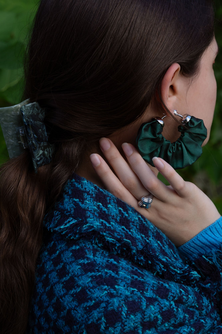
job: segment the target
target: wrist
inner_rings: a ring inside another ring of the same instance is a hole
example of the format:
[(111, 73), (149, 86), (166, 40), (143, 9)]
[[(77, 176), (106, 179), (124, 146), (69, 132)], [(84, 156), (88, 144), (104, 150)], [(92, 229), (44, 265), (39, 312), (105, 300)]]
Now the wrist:
[(222, 243), (222, 217), (220, 216), (216, 221), (204, 229), (190, 240), (185, 243), (178, 248), (180, 252), (192, 259), (193, 259), (199, 255), (207, 254), (208, 253), (220, 248)]

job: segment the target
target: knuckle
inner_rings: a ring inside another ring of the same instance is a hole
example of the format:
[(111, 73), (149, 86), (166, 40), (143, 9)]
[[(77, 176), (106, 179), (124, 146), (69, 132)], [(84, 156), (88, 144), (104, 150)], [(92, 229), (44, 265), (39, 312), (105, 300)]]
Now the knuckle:
[(142, 157), (137, 153), (139, 152), (134, 152), (130, 157), (129, 161), (130, 161), (131, 164), (137, 166), (137, 167), (141, 166), (141, 163), (143, 163)]
[(152, 191), (156, 191), (158, 188), (158, 183), (155, 179), (153, 180), (149, 180), (149, 181), (145, 183), (145, 187), (152, 192)]
[(100, 177), (107, 178), (111, 176), (112, 174), (111, 170), (104, 164), (101, 164), (98, 168), (98, 169), (100, 176)]
[(186, 181), (182, 180), (178, 183), (177, 188), (178, 191), (183, 191), (185, 188), (185, 182)]
[(176, 172), (172, 169), (171, 168), (168, 172), (168, 175), (167, 175), (170, 179), (174, 177), (175, 173)]
[(135, 179), (131, 178), (128, 178), (124, 180), (123, 183), (128, 190), (133, 190), (137, 188), (138, 186), (138, 185)]
[(196, 187), (196, 185), (191, 182), (187, 181), (186, 183), (184, 180), (184, 184), (185, 182), (187, 186), (192, 190), (194, 190)]
[(110, 164), (115, 165), (116, 161), (118, 161), (118, 160), (120, 157), (118, 153), (119, 152), (113, 151), (106, 155), (107, 160), (110, 161)]
[(114, 196), (120, 199), (123, 199), (124, 196), (122, 195), (124, 195), (122, 190), (120, 189), (122, 188), (116, 187), (115, 189), (111, 189), (113, 190), (111, 191)]
[(186, 187), (187, 192), (189, 192), (193, 194), (195, 194), (196, 190), (197, 190), (197, 186), (191, 182), (184, 182)]
[(109, 150), (104, 152), (104, 154), (108, 160), (114, 160), (118, 159), (120, 155), (117, 149), (113, 146), (111, 146), (111, 148)]

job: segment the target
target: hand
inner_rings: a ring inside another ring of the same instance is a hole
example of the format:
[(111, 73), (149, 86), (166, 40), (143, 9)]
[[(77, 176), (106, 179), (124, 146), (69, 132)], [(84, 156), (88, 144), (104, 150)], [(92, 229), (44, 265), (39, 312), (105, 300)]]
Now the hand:
[[(167, 186), (158, 179), (134, 147), (130, 144), (124, 143), (122, 147), (128, 161), (126, 162), (110, 139), (102, 138), (100, 141), (100, 147), (107, 161), (114, 170), (115, 175), (102, 157), (97, 154), (92, 154), (90, 157), (95, 170), (108, 191), (134, 208), (163, 232), (176, 246), (180, 246), (192, 238), (201, 231), (218, 219), (220, 215), (212, 201), (196, 186), (192, 183), (184, 181), (182, 177), (167, 163), (162, 158), (154, 158), (153, 161), (156, 168), (166, 179), (171, 185)], [(138, 206), (138, 202), (142, 196), (146, 195), (152, 193), (154, 197), (150, 209), (145, 209)]]

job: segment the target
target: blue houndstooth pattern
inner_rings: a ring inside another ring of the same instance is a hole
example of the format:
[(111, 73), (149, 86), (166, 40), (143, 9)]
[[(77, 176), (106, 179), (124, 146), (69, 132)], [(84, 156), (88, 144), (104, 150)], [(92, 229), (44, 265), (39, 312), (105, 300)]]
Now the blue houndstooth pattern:
[(85, 334), (112, 333), (118, 334), (191, 333), (206, 333), (211, 334), (222, 333), (221, 313), (221, 275), (222, 251), (217, 251), (207, 256), (201, 256), (194, 262), (180, 256), (178, 250), (161, 231), (140, 215), (132, 208), (106, 191), (101, 189), (83, 178), (73, 175), (65, 187), (62, 198), (56, 203), (54, 209), (45, 216), (44, 227), (44, 242), (39, 256), (36, 272), (36, 284), (31, 306), (28, 330), (27, 334), (81, 333)]

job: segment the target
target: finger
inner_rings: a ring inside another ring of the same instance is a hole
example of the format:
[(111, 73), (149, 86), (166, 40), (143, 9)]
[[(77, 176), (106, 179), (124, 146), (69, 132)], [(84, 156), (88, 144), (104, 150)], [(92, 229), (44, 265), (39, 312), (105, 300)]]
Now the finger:
[(165, 202), (169, 202), (169, 201), (171, 197), (172, 193), (157, 177), (144, 160), (138, 152), (133, 146), (133, 145), (126, 143), (125, 142), (122, 146), (123, 150), (127, 157), (127, 159), (132, 169), (138, 177), (145, 188), (150, 192), (157, 198)]
[(156, 157), (152, 159), (155, 166), (164, 177), (170, 184), (174, 190), (179, 196), (184, 197), (187, 195), (187, 190), (188, 192), (187, 185), (187, 184), (179, 174), (175, 171), (173, 167), (169, 165), (166, 161), (161, 158), (158, 158)]
[(144, 187), (138, 178), (132, 170), (128, 164), (119, 152), (118, 150), (112, 142), (112, 141), (106, 138), (102, 138), (100, 141), (100, 146), (103, 153), (108, 162), (115, 172), (119, 179), (122, 183), (131, 193), (135, 198), (140, 199), (142, 196), (147, 195), (148, 191)]
[(90, 154), (90, 159), (95, 170), (98, 175), (102, 181), (106, 189), (110, 192), (115, 196), (128, 204), (134, 207), (138, 206), (137, 205), (137, 201), (134, 197), (124, 186), (112, 171), (102, 157), (97, 154)]
[[(96, 172), (104, 184), (107, 190), (115, 196), (134, 208), (142, 215), (150, 221), (155, 224), (157, 220), (158, 213), (165, 204), (154, 197), (150, 209), (145, 209), (138, 206), (138, 201), (123, 185), (109, 167), (102, 157), (97, 154), (91, 154), (90, 157), (93, 166)], [(165, 212), (164, 206), (162, 211)]]

